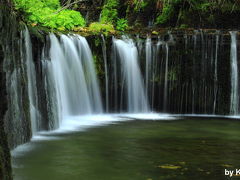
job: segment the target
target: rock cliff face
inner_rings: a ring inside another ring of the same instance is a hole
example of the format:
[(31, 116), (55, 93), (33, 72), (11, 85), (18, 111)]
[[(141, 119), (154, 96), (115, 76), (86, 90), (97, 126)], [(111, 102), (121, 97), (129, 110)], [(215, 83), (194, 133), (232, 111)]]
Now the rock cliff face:
[(27, 83), (27, 70), (25, 66), (25, 55), (24, 40), (20, 32), (22, 28), (14, 12), (10, 1), (3, 1), (3, 5), (1, 7), (1, 36), (0, 34), (2, 51), (1, 65), (2, 63), (1, 70), (4, 76), (1, 76), (6, 78), (2, 81), (3, 87), (1, 90), (5, 90), (6, 93), (2, 96), (5, 101), (3, 109), (5, 113), (1, 113), (2, 117), (4, 114), (4, 124), (5, 130), (7, 134), (9, 145), (11, 149), (15, 147), (20, 144), (24, 143), (30, 140), (31, 134), (30, 114), (28, 109), (29, 105)]
[[(9, 146), (12, 148), (19, 144), (23, 143), (29, 140), (30, 137), (28, 112), (24, 110), (27, 105), (27, 100), (25, 103), (26, 95), (26, 90), (24, 84), (24, 79), (21, 75), (20, 71), (23, 71), (23, 69), (20, 62), (21, 58), (20, 48), (20, 40), (19, 25), (15, 15), (12, 9), (12, 3), (8, 0), (2, 0), (0, 3), (0, 89), (0, 98), (1, 96), (0, 104), (0, 180), (8, 180), (12, 179), (11, 170), (11, 163)], [(13, 102), (11, 97), (16, 96), (17, 91), (20, 95), (21, 93), (20, 98)], [(15, 76), (19, 81), (19, 86), (15, 86), (13, 80)], [(15, 133), (20, 131), (25, 133), (25, 138), (18, 135), (21, 133)], [(17, 106), (22, 108), (20, 109), (12, 110), (11, 106)]]
[(1, 99), (0, 104), (0, 179), (7, 180), (8, 180), (12, 179), (11, 172), (11, 165), (10, 154), (8, 146), (7, 139), (6, 135), (4, 131), (4, 115), (7, 109), (7, 105), (6, 84), (6, 76), (4, 71), (3, 70), (4, 60), (6, 55), (5, 53), (7, 48), (8, 48), (6, 44), (11, 36), (9, 32), (8, 31), (9, 29), (5, 26), (9, 26), (9, 22), (11, 22), (9, 15), (10, 13), (10, 4), (6, 1), (4, 1), (0, 3), (0, 95)]

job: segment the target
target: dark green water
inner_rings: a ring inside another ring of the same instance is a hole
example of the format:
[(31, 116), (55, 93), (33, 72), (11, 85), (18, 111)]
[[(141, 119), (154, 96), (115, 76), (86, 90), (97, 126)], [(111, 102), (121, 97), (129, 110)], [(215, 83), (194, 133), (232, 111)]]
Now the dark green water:
[(14, 179), (19, 180), (142, 180), (181, 179), (185, 180), (208, 179), (228, 179), (224, 174), (224, 169), (240, 169), (240, 120), (196, 118), (192, 119), (188, 119), (173, 121), (134, 121), (122, 122), (107, 126), (93, 128), (83, 132), (76, 132), (69, 134), (62, 134), (58, 135), (62, 139), (47, 141), (40, 141), (31, 143), (33, 150), (13, 158), (14, 170)]

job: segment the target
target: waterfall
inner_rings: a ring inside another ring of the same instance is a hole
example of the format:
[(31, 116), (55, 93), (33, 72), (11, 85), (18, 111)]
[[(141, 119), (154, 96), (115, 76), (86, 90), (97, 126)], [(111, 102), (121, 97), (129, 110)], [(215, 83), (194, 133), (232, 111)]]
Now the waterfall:
[(165, 45), (166, 49), (166, 56), (165, 67), (165, 71), (164, 86), (164, 97), (163, 104), (164, 102), (163, 106), (163, 110), (166, 111), (167, 109), (168, 93), (168, 67), (169, 61), (168, 63), (169, 59), (169, 48), (168, 44)]
[(145, 81), (146, 91), (146, 97), (148, 97), (148, 93), (150, 92), (149, 88), (149, 84), (151, 79), (150, 74), (152, 71), (151, 72), (152, 68), (151, 70), (152, 60), (152, 44), (151, 39), (152, 38), (148, 37), (145, 44), (146, 60), (145, 67), (146, 65), (145, 69), (146, 67), (145, 72), (145, 79), (146, 83)]
[(108, 88), (109, 90), (108, 83), (108, 79), (109, 79), (108, 75), (108, 71), (107, 58), (106, 48), (106, 44), (105, 40), (104, 35), (101, 35), (102, 39), (102, 45), (103, 57), (104, 61), (105, 77), (105, 108), (107, 113), (109, 110), (109, 93)]
[[(135, 43), (133, 39), (125, 37), (118, 39), (113, 38), (111, 57), (108, 57), (105, 38), (101, 35), (102, 43), (103, 70), (105, 73), (101, 81), (103, 89), (100, 91), (98, 79), (96, 75), (92, 53), (85, 38), (78, 35), (62, 35), (58, 38), (53, 34), (49, 35), (50, 43), (50, 50), (46, 48), (43, 54), (42, 62), (44, 85), (46, 93), (48, 117), (53, 120), (49, 123), (49, 129), (56, 129), (61, 123), (64, 120), (71, 116), (87, 115), (103, 113), (103, 108), (101, 94), (104, 98), (106, 113), (111, 112), (146, 113), (153, 109), (159, 112), (196, 113), (215, 113), (221, 111), (221, 103), (227, 100), (228, 96), (218, 96), (221, 94), (231, 94), (231, 114), (237, 114), (238, 106), (238, 82), (236, 32), (231, 32), (232, 41), (231, 46), (231, 92), (222, 92), (226, 87), (225, 78), (221, 76), (223, 71), (222, 65), (224, 62), (219, 49), (221, 48), (220, 37), (221, 32), (217, 32), (213, 35), (205, 34), (205, 31), (194, 31), (193, 35), (183, 35), (183, 41), (175, 41), (175, 36), (170, 33), (160, 38), (156, 39), (148, 37), (144, 40), (137, 37)], [(34, 79), (29, 80), (28, 88), (30, 93), (29, 100), (36, 108), (37, 106), (36, 90), (31, 86), (34, 86)], [(32, 60), (31, 53), (27, 53), (28, 71), (28, 79), (34, 78), (34, 67), (30, 68)], [(35, 121), (37, 114), (31, 113), (32, 119), (34, 123)], [(25, 51), (31, 52), (31, 48)], [(141, 65), (146, 65), (142, 69)]]
[(52, 70), (52, 62), (48, 59), (46, 59), (46, 56), (44, 52), (43, 51), (41, 61), (42, 63), (44, 88), (46, 95), (47, 103), (46, 101), (47, 111), (47, 115), (50, 120), (48, 123), (48, 128), (49, 130), (53, 130), (59, 128), (60, 124), (59, 119), (61, 119), (61, 114), (59, 113), (61, 110), (57, 100), (58, 93), (54, 85), (56, 83), (54, 77), (54, 73)]
[(88, 87), (88, 90), (90, 94), (90, 101), (92, 109), (94, 114), (99, 114), (103, 113), (103, 109), (102, 100), (100, 92), (99, 84), (96, 73), (95, 67), (91, 50), (86, 39), (83, 37), (77, 35), (74, 39), (76, 40), (78, 44), (78, 48), (80, 51), (80, 56), (83, 63), (84, 68), (85, 72), (85, 75)]
[(231, 38), (231, 57), (230, 55), (231, 63), (231, 92), (230, 109), (230, 114), (237, 115), (239, 111), (239, 100), (238, 83), (238, 70), (237, 53), (237, 32), (232, 32), (234, 31), (230, 32)]
[[(114, 111), (118, 111), (119, 104), (118, 91), (118, 78), (117, 74), (118, 70), (117, 65), (116, 49), (116, 46), (113, 42), (112, 47), (112, 52), (111, 57), (113, 69), (113, 74), (112, 72), (113, 77), (111, 82), (113, 85), (113, 96), (112, 98), (114, 103), (113, 104), (113, 109)], [(112, 38), (112, 42), (116, 41), (115, 40), (113, 36)]]
[(70, 116), (76, 116), (80, 115), (98, 113), (102, 113), (102, 103), (100, 95), (98, 82), (94, 66), (93, 59), (90, 49), (87, 43), (86, 39), (80, 36), (71, 36), (61, 35), (60, 40), (52, 33), (50, 36), (51, 49), (50, 47), (50, 61), (46, 62), (46, 59), (44, 62), (49, 82), (54, 82), (51, 89), (55, 91), (57, 104), (56, 102), (56, 107), (51, 107), (56, 109), (58, 116), (59, 120), (58, 124), (53, 125), (56, 128), (63, 121)]
[[(231, 48), (222, 51), (225, 46), (225, 38), (219, 31), (214, 34), (207, 34), (203, 31), (194, 31), (194, 34), (177, 35), (169, 33), (158, 38), (148, 37), (144, 39), (137, 36), (135, 40), (125, 37), (118, 39), (112, 38), (112, 52), (108, 53), (106, 47), (109, 39), (102, 38), (102, 49), (93, 53), (102, 58), (101, 73), (99, 82), (96, 71), (92, 53), (86, 38), (76, 35), (63, 35), (57, 36), (53, 34), (47, 36), (42, 53), (42, 58), (38, 50), (34, 55), (30, 35), (27, 29), (22, 32), (20, 43), (21, 55), (18, 61), (5, 61), (5, 66), (9, 106), (6, 118), (12, 121), (6, 120), (7, 132), (11, 131), (12, 124), (17, 124), (14, 130), (15, 134), (12, 138), (18, 144), (25, 141), (40, 130), (53, 130), (63, 126), (74, 118), (79, 120), (79, 116), (107, 113), (148, 113), (152, 111), (173, 113), (224, 114), (229, 113), (237, 116), (239, 103), (238, 94), (238, 74), (237, 51), (237, 32), (231, 32)], [(226, 60), (230, 55), (230, 72), (226, 73), (229, 69), (226, 65)], [(230, 101), (230, 107), (224, 107), (224, 103)], [(229, 88), (229, 79), (231, 79), (231, 88)], [(27, 123), (28, 128), (21, 128)], [(25, 136), (24, 131), (29, 132)], [(178, 40), (179, 36), (183, 39)], [(95, 44), (91, 42), (92, 47)], [(40, 59), (32, 59), (36, 57)]]
[(123, 80), (122, 83), (125, 88), (127, 102), (128, 112), (131, 113), (135, 113), (148, 112), (149, 108), (148, 101), (145, 95), (146, 95), (144, 89), (142, 76), (140, 70), (138, 63), (138, 52), (136, 47), (134, 43), (131, 39), (125, 38), (123, 40), (117, 39), (112, 42), (115, 44), (117, 53), (118, 53), (119, 59), (121, 63), (122, 73)]
[(136, 41), (136, 45), (138, 50), (138, 54), (140, 58), (142, 56), (143, 46), (143, 41), (139, 36), (138, 34)]
[(218, 57), (219, 41), (219, 31), (215, 32), (217, 33), (216, 38), (216, 46), (215, 57), (214, 72), (214, 99), (213, 110), (213, 114), (217, 113), (216, 112), (216, 103), (217, 99), (218, 85), (218, 70), (217, 72), (218, 64)]
[(4, 59), (4, 64), (3, 69), (6, 75), (6, 83), (7, 108), (8, 108), (4, 118), (4, 124), (7, 135), (8, 133), (9, 147), (11, 148), (15, 147), (20, 144), (27, 142), (31, 139), (32, 135), (35, 135), (38, 130), (40, 130), (39, 126), (41, 119), (38, 103), (38, 96), (36, 76), (35, 66), (33, 61), (32, 46), (30, 35), (27, 28), (25, 30), (21, 31), (20, 36), (16, 39), (18, 47), (15, 49), (8, 47), (4, 51), (13, 53), (7, 53)]
[[(19, 49), (13, 57), (11, 52), (5, 57), (3, 69), (6, 74), (6, 84), (8, 108), (4, 119), (5, 129), (9, 135), (10, 147), (27, 142), (33, 135), (37, 135), (38, 131), (45, 130), (63, 129), (77, 126), (78, 122), (82, 123), (86, 115), (101, 115), (105, 113), (140, 113), (161, 112), (181, 114), (204, 114), (239, 115), (238, 62), (237, 32), (230, 32), (231, 38), (231, 48), (226, 48), (230, 38), (220, 31), (215, 33), (203, 31), (193, 31), (189, 34), (168, 33), (157, 37), (139, 37), (116, 39), (112, 36), (112, 51), (108, 53), (109, 45), (109, 38), (102, 37), (101, 48), (94, 38), (89, 38), (90, 44), (93, 48), (97, 63), (94, 59), (90, 48), (86, 39), (78, 35), (59, 35), (49, 34), (44, 41), (34, 38), (34, 44), (31, 40), (28, 29), (22, 31), (21, 35), (18, 40)], [(95, 63), (98, 68), (99, 73), (96, 74)], [(43, 49), (36, 49), (43, 46)], [(99, 81), (97, 75), (99, 74)]]
[(29, 103), (29, 107), (31, 123), (32, 134), (34, 135), (39, 129), (40, 115), (39, 111), (38, 110), (38, 97), (37, 93), (36, 76), (35, 67), (33, 61), (32, 49), (32, 45), (29, 32), (27, 28), (23, 31), (24, 36), (26, 56), (26, 61), (28, 84), (28, 91)]

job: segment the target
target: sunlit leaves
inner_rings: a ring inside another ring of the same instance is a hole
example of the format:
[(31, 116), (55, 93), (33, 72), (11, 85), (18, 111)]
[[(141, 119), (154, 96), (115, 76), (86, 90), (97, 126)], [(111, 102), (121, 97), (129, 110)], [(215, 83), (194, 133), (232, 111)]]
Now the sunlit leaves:
[(14, 0), (16, 9), (24, 13), (24, 16), (26, 20), (27, 21), (31, 24), (44, 26), (52, 29), (65, 30), (71, 30), (75, 27), (81, 27), (85, 26), (85, 21), (84, 19), (79, 12), (71, 10), (66, 9), (61, 11), (61, 7), (59, 1), (60, 0), (41, 0), (43, 1), (37, 0)]
[(119, 31), (125, 31), (128, 27), (128, 21), (126, 19), (120, 18), (122, 19), (118, 19), (116, 25), (116, 29)]

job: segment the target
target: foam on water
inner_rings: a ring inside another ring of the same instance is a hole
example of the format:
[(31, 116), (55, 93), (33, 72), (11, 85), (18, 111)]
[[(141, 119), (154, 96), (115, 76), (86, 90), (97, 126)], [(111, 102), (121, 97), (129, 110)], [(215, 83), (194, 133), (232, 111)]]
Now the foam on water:
[(125, 121), (130, 119), (118, 117), (113, 115), (87, 115), (85, 116), (72, 116), (66, 117), (66, 121), (61, 125), (59, 129), (54, 132), (61, 132), (74, 131), (78, 131), (85, 130), (86, 128), (104, 125), (110, 124), (114, 122)]
[(219, 118), (240, 119), (240, 116), (213, 115), (211, 114), (174, 114), (174, 115), (159, 113), (148, 113), (142, 114), (140, 113), (136, 114), (127, 113), (123, 114), (116, 114), (94, 115), (72, 116), (66, 117), (66, 120), (64, 120), (59, 129), (51, 131), (43, 131), (36, 134), (31, 140), (31, 142), (21, 145), (14, 149), (11, 153), (13, 157), (21, 156), (37, 147), (36, 146), (37, 141), (46, 141), (59, 140), (65, 137), (58, 136), (61, 134), (72, 133), (76, 132), (85, 131), (90, 128), (109, 125), (111, 124), (115, 124), (119, 122), (137, 120), (150, 120), (148, 121), (157, 120), (178, 120), (184, 117), (188, 117)]
[(175, 120), (180, 119), (166, 114), (149, 113), (147, 114), (115, 114), (97, 115), (93, 115), (73, 116), (69, 116), (64, 120), (59, 129), (51, 131), (45, 131), (39, 132), (35, 135), (32, 137), (31, 142), (21, 145), (14, 149), (11, 153), (13, 157), (20, 156), (21, 156), (28, 152), (32, 150), (36, 147), (36, 142), (40, 141), (44, 141), (59, 140), (65, 137), (57, 136), (60, 134), (72, 133), (76, 132), (85, 131), (89, 129), (90, 128), (96, 127), (113, 124), (124, 121), (137, 120)]
[(66, 119), (62, 124), (59, 129), (56, 130), (49, 133), (65, 133), (73, 131), (82, 131), (87, 129), (87, 128), (105, 125), (107, 125), (123, 121), (136, 120), (174, 120), (178, 118), (174, 117), (173, 117), (167, 114), (148, 113), (146, 114), (134, 114), (129, 113), (125, 114), (115, 114), (95, 115), (73, 116), (70, 116), (66, 117)]
[(141, 120), (176, 120), (177, 118), (172, 116), (168, 114), (151, 113), (143, 114), (139, 113), (141, 114), (120, 114), (119, 116), (132, 119)]
[(34, 149), (34, 145), (33, 147), (32, 143), (28, 142), (30, 143), (23, 144), (18, 146), (13, 150), (11, 152), (11, 156), (14, 157), (21, 156), (25, 154), (25, 153), (30, 151)]

